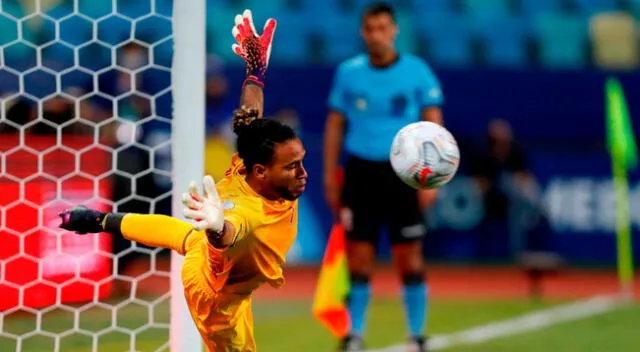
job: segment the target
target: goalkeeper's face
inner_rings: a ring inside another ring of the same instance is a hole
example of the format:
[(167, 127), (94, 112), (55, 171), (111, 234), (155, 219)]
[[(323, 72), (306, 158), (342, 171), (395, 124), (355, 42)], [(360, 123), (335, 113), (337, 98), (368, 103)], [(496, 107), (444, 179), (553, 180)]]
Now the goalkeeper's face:
[(306, 187), (306, 182), (308, 175), (303, 165), (303, 160), (305, 156), (306, 152), (300, 140), (296, 138), (275, 145), (272, 161), (265, 167), (264, 174), (264, 180), (271, 193), (287, 200), (294, 200), (301, 196)]

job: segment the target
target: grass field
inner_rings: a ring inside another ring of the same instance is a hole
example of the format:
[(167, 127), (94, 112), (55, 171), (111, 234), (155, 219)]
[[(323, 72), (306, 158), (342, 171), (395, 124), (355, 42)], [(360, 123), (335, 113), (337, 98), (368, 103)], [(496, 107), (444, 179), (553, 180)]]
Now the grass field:
[[(461, 331), (562, 305), (589, 297), (616, 292), (618, 286), (615, 272), (607, 270), (567, 270), (542, 280), (544, 299), (538, 302), (527, 299), (528, 283), (523, 274), (514, 268), (469, 266), (465, 267), (432, 266), (429, 272), (430, 299), (428, 333), (441, 338)], [(103, 302), (84, 311), (56, 309), (41, 315), (40, 319), (27, 312), (0, 315), (0, 352), (18, 351), (31, 352), (56, 351), (70, 352), (101, 351), (167, 351), (169, 316), (168, 301), (165, 295), (168, 289), (168, 278), (159, 276), (158, 281), (146, 281), (138, 286), (137, 296), (157, 303), (143, 305), (125, 300), (130, 295), (127, 287), (124, 292), (125, 296), (114, 295), (108, 302)], [(318, 268), (287, 269), (287, 283), (281, 291), (266, 287), (257, 292), (254, 302), (255, 334), (259, 351), (266, 352), (298, 351), (311, 352), (335, 351), (336, 341), (311, 315), (310, 310)], [(549, 326), (535, 331), (493, 339), (473, 345), (453, 345), (448, 351), (549, 351), (611, 352), (636, 350), (640, 343), (640, 303), (615, 309), (599, 315)], [(400, 286), (393, 270), (388, 267), (379, 267), (372, 282), (372, 290), (376, 299), (372, 301), (367, 328), (366, 342), (369, 349), (379, 349), (404, 343), (406, 335), (404, 312), (398, 296)], [(640, 302), (640, 276), (636, 281), (636, 302)], [(20, 347), (9, 334), (22, 336)], [(130, 276), (137, 277), (133, 271)]]
[(582, 320), (556, 325), (538, 331), (496, 340), (473, 346), (462, 346), (450, 349), (449, 351), (487, 352), (510, 351), (526, 352), (543, 351), (583, 352), (620, 351), (635, 351), (640, 344), (640, 337), (638, 333), (640, 325), (640, 306), (638, 304)]
[[(553, 326), (533, 332), (490, 341), (483, 344), (453, 347), (450, 351), (516, 351), (520, 352), (549, 350), (560, 351), (629, 351), (640, 345), (640, 305), (633, 305), (590, 318)], [(335, 340), (310, 316), (310, 301), (266, 302), (255, 303), (256, 340), (260, 351), (334, 351)], [(136, 334), (133, 349), (131, 335), (125, 330), (115, 330), (95, 338), (99, 351), (155, 351), (162, 348), (168, 337), (166, 326), (168, 322), (167, 303), (163, 302), (151, 310), (135, 305), (126, 305), (113, 315), (109, 310), (92, 309), (79, 315), (78, 327), (92, 333), (97, 333), (117, 322), (118, 327), (135, 330), (146, 324), (150, 313), (161, 327), (146, 329)], [(536, 303), (524, 300), (485, 300), (479, 301), (438, 299), (431, 302), (429, 330), (432, 335), (445, 334), (484, 324), (517, 316), (528, 312), (546, 308), (565, 301), (541, 302)], [(378, 299), (372, 303), (367, 335), (368, 348), (379, 348), (400, 343), (405, 338), (405, 323), (401, 303), (396, 299)], [(58, 311), (42, 316), (41, 330), (56, 334), (74, 327), (74, 315)], [(17, 334), (23, 334), (34, 330), (37, 322), (33, 315), (16, 315), (4, 318), (2, 330)], [(71, 352), (90, 351), (94, 340), (93, 336), (75, 333), (60, 339), (60, 351)], [(35, 335), (24, 340), (20, 351), (54, 351), (54, 338), (42, 335)], [(0, 341), (0, 351), (16, 351), (16, 343), (10, 339), (2, 337)]]

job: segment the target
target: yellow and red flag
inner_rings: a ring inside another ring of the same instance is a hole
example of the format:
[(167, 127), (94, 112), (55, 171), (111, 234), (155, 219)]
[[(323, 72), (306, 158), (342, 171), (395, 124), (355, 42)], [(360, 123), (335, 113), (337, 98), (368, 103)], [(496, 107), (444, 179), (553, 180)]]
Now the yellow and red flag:
[(331, 232), (324, 256), (316, 289), (312, 310), (314, 316), (335, 336), (339, 338), (343, 337), (349, 332), (350, 326), (350, 320), (346, 304), (346, 300), (350, 287), (347, 260), (346, 256), (345, 235), (342, 225), (334, 225)]

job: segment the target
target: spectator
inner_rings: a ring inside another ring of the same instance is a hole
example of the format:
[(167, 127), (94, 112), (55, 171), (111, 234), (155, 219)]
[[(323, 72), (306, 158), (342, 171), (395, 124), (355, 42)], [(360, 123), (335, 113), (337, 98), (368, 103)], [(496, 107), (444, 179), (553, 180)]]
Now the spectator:
[[(510, 124), (502, 119), (494, 119), (489, 124), (486, 138), (479, 154), (472, 158), (470, 171), (482, 192), (484, 197), (485, 207), (485, 217), (482, 228), (479, 248), (481, 256), (496, 257), (501, 257), (507, 254), (496, 252), (500, 248), (506, 248), (500, 244), (509, 239), (511, 245), (510, 250), (512, 255), (518, 255), (524, 248), (527, 234), (537, 222), (540, 216), (539, 195), (540, 191), (534, 176), (531, 172), (526, 154), (522, 147), (514, 141)], [(505, 233), (510, 234), (508, 239), (496, 237)]]

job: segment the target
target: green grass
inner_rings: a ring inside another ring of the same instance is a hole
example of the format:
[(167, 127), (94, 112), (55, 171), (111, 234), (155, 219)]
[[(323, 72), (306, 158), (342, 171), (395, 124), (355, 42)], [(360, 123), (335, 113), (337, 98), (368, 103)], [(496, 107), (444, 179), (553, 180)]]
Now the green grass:
[(575, 352), (629, 351), (637, 350), (640, 343), (640, 305), (629, 306), (597, 316), (556, 325), (533, 332), (494, 340), (480, 345), (470, 346), (460, 346), (454, 349), (450, 349), (447, 351), (490, 352), (512, 351), (525, 352), (552, 351)]
[[(575, 351), (608, 351), (629, 350), (640, 343), (640, 306), (633, 306), (591, 318), (555, 326), (528, 334), (518, 335), (479, 345), (457, 347), (451, 351), (516, 351), (520, 352), (550, 350)], [(92, 334), (87, 335), (75, 333), (60, 339), (60, 350), (67, 352), (91, 351), (94, 339), (99, 351), (129, 351), (132, 344), (137, 351), (155, 351), (168, 340), (168, 305), (166, 301), (157, 304), (151, 308), (129, 303), (116, 310), (114, 317), (109, 309), (92, 308), (79, 314), (78, 327)], [(254, 307), (256, 340), (260, 351), (332, 351), (337, 343), (310, 315), (310, 302), (257, 302)], [(554, 303), (536, 303), (525, 301), (433, 301), (430, 308), (429, 333), (434, 334), (449, 333), (497, 320), (506, 319), (531, 311), (550, 306)], [(368, 347), (375, 348), (396, 344), (403, 341), (406, 335), (404, 316), (400, 300), (376, 300), (372, 302), (366, 336)], [(56, 335), (73, 328), (75, 319), (74, 313), (57, 309), (42, 316), (40, 329)], [(4, 317), (3, 331), (18, 334), (24, 334), (34, 330), (38, 322), (35, 316), (27, 314), (14, 314)], [(54, 351), (54, 339), (42, 334), (25, 339), (20, 351)], [(16, 351), (15, 340), (0, 336), (0, 351)], [(138, 330), (147, 324), (149, 315), (159, 327)], [(113, 324), (126, 329), (103, 334)], [(134, 344), (132, 336), (136, 330)]]
[[(256, 308), (256, 338), (258, 347), (265, 351), (328, 351), (335, 347), (336, 343), (329, 333), (310, 317), (308, 305), (288, 306), (285, 311), (288, 315), (278, 316), (268, 319), (260, 319), (261, 309)], [(528, 311), (542, 308), (549, 305), (542, 303), (533, 303), (522, 301), (486, 302), (452, 301), (431, 302), (430, 319), (430, 333), (447, 333), (493, 320), (508, 318)], [(366, 338), (368, 347), (382, 347), (403, 341), (406, 336), (405, 328), (406, 324), (402, 306), (398, 300), (375, 300), (369, 312), (368, 332)], [(294, 339), (282, 337), (287, 336), (300, 336)]]

